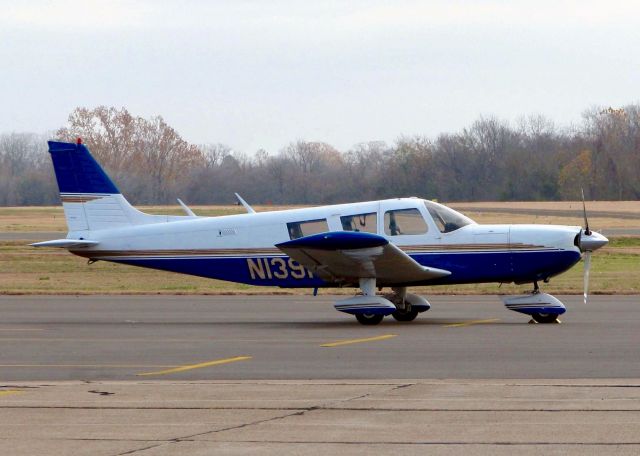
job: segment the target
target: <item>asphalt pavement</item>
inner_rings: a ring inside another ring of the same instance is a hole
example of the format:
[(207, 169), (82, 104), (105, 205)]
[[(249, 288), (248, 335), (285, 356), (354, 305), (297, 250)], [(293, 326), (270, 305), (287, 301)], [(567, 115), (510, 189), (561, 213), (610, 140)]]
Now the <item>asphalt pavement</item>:
[(528, 316), (506, 310), (497, 296), (435, 296), (430, 299), (433, 308), (410, 323), (398, 323), (389, 316), (378, 326), (368, 327), (358, 324), (354, 317), (334, 311), (332, 296), (308, 296), (1, 296), (0, 304), (0, 377), (6, 381), (43, 380), (130, 380), (143, 377), (189, 380), (252, 379), (381, 379), (450, 378), (462, 379), (525, 378), (640, 378), (640, 298), (636, 296), (592, 296), (585, 306), (580, 296), (559, 296), (568, 309), (560, 324), (528, 324)]
[(362, 327), (354, 318), (332, 310), (333, 297), (288, 296), (0, 296), (0, 455), (136, 455), (140, 456), (234, 454), (366, 455), (370, 454), (561, 455), (640, 455), (639, 296), (594, 296), (585, 307), (578, 296), (560, 297), (570, 309), (559, 324), (528, 324), (528, 317), (506, 310), (496, 296), (432, 297), (433, 308), (410, 324), (387, 319), (378, 327)]

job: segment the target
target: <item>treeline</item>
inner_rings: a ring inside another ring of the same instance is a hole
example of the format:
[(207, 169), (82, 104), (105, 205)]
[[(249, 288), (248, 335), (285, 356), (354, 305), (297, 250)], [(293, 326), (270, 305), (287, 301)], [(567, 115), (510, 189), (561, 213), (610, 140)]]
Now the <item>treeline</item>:
[[(273, 155), (261, 149), (252, 155), (235, 151), (223, 144), (190, 145), (160, 117), (148, 119), (133, 116), (125, 109), (101, 107), (93, 109), (77, 108), (69, 117), (68, 124), (50, 136), (69, 142), (81, 137), (131, 202), (141, 204), (174, 203), (177, 196), (191, 204), (232, 203), (235, 191), (254, 204), (330, 203), (415, 195), (443, 201), (534, 200), (578, 199), (582, 187), (588, 199), (613, 200), (640, 200), (640, 105), (632, 104), (619, 109), (592, 108), (584, 113), (581, 123), (571, 128), (559, 128), (542, 116), (523, 118), (515, 125), (490, 117), (482, 117), (459, 133), (444, 133), (435, 138), (404, 136), (391, 145), (381, 142), (362, 143), (345, 152), (323, 142), (295, 141)], [(46, 135), (7, 133), (0, 135), (0, 205), (27, 205), (58, 204), (57, 189), (46, 147)]]

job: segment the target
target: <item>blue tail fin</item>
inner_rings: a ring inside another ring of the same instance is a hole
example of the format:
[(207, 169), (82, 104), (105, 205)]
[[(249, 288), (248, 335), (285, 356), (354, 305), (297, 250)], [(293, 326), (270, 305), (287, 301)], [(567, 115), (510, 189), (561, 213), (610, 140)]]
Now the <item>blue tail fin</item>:
[(72, 237), (81, 236), (80, 232), (116, 228), (135, 225), (158, 223), (184, 219), (186, 217), (152, 215), (143, 213), (131, 206), (90, 153), (87, 147), (82, 144), (48, 141), (51, 156), (69, 231), (75, 233)]
[(72, 143), (49, 141), (48, 144), (60, 193), (87, 194), (119, 194), (120, 192), (102, 168), (95, 160), (85, 145)]

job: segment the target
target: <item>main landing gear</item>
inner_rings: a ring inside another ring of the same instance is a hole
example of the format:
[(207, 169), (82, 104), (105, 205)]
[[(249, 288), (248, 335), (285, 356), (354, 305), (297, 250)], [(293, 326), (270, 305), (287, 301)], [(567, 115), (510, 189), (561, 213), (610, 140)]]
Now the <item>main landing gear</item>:
[(563, 303), (553, 296), (549, 294), (543, 293), (540, 290), (537, 282), (534, 282), (534, 289), (530, 294), (518, 296), (510, 296), (502, 298), (505, 306), (510, 310), (525, 314), (530, 315), (534, 322), (541, 323), (554, 323), (558, 321), (558, 316), (566, 312), (566, 308)]
[[(369, 326), (378, 324), (389, 314), (398, 322), (411, 322), (421, 313), (430, 309), (430, 304), (426, 299), (420, 296), (406, 292), (406, 287), (393, 287), (391, 293), (376, 295), (376, 286), (375, 279), (360, 279), (359, 284), (363, 294), (336, 302), (334, 306), (336, 310), (354, 315), (359, 323)], [(533, 322), (540, 323), (553, 323), (558, 322), (558, 316), (566, 312), (564, 304), (552, 295), (541, 292), (537, 282), (534, 282), (534, 288), (529, 294), (517, 296), (506, 296), (502, 298), (507, 309), (531, 316)]]
[(430, 305), (427, 300), (420, 296), (406, 292), (406, 287), (402, 287), (392, 288), (392, 293), (388, 293), (381, 296), (375, 294), (375, 290), (376, 286), (375, 279), (360, 279), (359, 284), (363, 294), (339, 301), (333, 306), (339, 311), (355, 315), (358, 322), (364, 325), (376, 325), (380, 323), (386, 315), (392, 315), (398, 322), (409, 322), (414, 320), (420, 312), (424, 312), (430, 309)]

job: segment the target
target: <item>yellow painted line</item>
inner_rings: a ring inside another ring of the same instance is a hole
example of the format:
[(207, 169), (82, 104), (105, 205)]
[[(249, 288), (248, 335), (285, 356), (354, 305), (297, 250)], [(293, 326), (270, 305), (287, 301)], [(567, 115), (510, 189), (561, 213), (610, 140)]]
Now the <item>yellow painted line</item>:
[(453, 324), (443, 325), (443, 327), (461, 327), (473, 325), (478, 324), (490, 323), (500, 321), (500, 319), (486, 319), (484, 320), (476, 320), (465, 322), (457, 323)]
[(177, 367), (170, 369), (159, 371), (149, 372), (136, 374), (140, 376), (161, 375), (179, 372), (213, 366), (231, 363), (235, 362), (249, 360), (253, 358), (250, 356), (241, 356), (230, 358), (210, 361), (191, 365), (186, 365)]
[(5, 391), (0, 391), (0, 396), (10, 395), (13, 394), (18, 394), (24, 392), (20, 390), (3, 390)]
[(339, 341), (323, 344), (319, 346), (324, 347), (335, 347), (345, 345), (360, 343), (367, 342), (384, 340), (392, 338), (398, 336), (394, 334), (389, 334), (385, 335), (367, 338), (355, 339)]

